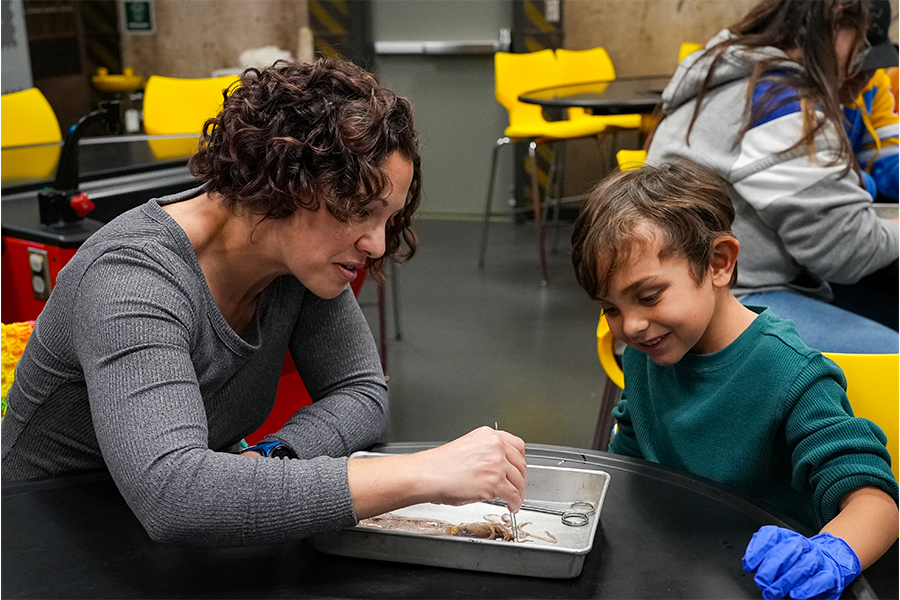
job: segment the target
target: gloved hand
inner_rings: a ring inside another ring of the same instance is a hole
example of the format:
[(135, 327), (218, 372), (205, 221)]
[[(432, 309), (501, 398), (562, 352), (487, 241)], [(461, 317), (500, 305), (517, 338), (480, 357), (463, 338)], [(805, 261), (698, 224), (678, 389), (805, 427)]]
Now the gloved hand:
[(861, 573), (861, 565), (854, 551), (842, 540), (825, 532), (809, 538), (796, 532), (776, 526), (766, 525), (753, 535), (742, 560), (743, 570), (748, 573), (755, 572), (754, 581), (760, 589), (765, 600), (778, 600), (789, 596), (795, 599), (824, 598), (830, 600), (837, 600), (844, 588)]

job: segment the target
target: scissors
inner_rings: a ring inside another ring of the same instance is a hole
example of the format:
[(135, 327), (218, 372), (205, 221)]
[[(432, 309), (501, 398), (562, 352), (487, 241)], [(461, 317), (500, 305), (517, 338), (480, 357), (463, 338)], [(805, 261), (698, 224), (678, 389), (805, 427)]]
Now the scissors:
[[(574, 501), (565, 508), (560, 508), (560, 503), (543, 502), (531, 500), (527, 500), (521, 505), (521, 510), (525, 510), (560, 516), (562, 523), (569, 526), (578, 527), (587, 525), (590, 520), (590, 516), (594, 514), (596, 510), (594, 504), (584, 501)], [(508, 506), (504, 500), (497, 499), (483, 501), (486, 503), (501, 506)]]

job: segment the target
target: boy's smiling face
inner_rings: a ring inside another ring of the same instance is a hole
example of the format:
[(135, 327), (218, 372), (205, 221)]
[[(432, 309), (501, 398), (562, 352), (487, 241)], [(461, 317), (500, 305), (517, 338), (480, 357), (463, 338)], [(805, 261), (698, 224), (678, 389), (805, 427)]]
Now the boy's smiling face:
[(711, 327), (716, 312), (717, 292), (709, 275), (699, 285), (691, 273), (689, 261), (682, 255), (669, 256), (661, 259), (662, 235), (658, 229), (652, 241), (639, 242), (610, 276), (607, 294), (600, 302), (612, 332), (617, 339), (646, 354), (658, 365), (676, 364), (687, 352), (708, 353), (723, 348), (715, 334), (715, 327)]

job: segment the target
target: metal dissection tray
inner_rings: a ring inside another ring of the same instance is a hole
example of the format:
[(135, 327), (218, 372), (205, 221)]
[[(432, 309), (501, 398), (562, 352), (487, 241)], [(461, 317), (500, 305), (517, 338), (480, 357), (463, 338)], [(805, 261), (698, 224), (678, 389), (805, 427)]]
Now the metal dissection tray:
[[(536, 501), (564, 509), (576, 501), (589, 502), (596, 508), (585, 526), (571, 526), (563, 524), (561, 516), (523, 510), (517, 514), (517, 524), (526, 532), (550, 539), (557, 538), (556, 542), (527, 537), (519, 542), (429, 534), (395, 529), (379, 529), (360, 525), (338, 531), (314, 535), (310, 540), (314, 548), (325, 553), (353, 557), (546, 578), (566, 578), (578, 576), (581, 572), (585, 556), (591, 550), (610, 477), (608, 473), (601, 471), (589, 471), (559, 467), (528, 465), (527, 502)], [(487, 519), (500, 519), (506, 512), (505, 507), (484, 503), (475, 503), (458, 507), (425, 503), (393, 511), (393, 515), (441, 520), (454, 524), (481, 522)], [(354, 453), (353, 458), (379, 455), (374, 453)]]

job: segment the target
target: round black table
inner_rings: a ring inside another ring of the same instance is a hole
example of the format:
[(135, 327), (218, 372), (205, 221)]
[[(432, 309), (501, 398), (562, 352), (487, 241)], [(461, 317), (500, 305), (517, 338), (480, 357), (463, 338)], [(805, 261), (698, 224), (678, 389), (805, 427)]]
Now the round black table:
[[(610, 473), (610, 482), (592, 551), (587, 555), (581, 575), (570, 579), (545, 579), (340, 557), (318, 553), (305, 541), (267, 546), (236, 548), (214, 548), (152, 543), (106, 473), (90, 473), (2, 485), (2, 573), (0, 592), (4, 598), (239, 598), (327, 597), (334, 598), (595, 598), (761, 598), (751, 576), (742, 573), (740, 559), (751, 536), (763, 523), (797, 527), (797, 523), (715, 485), (642, 462), (599, 452), (552, 446), (528, 445), (528, 464), (600, 470)], [(885, 563), (882, 575), (897, 595), (897, 546), (875, 566)], [(845, 591), (844, 598), (877, 598), (867, 578), (859, 578)], [(380, 451), (399, 453), (419, 451), (434, 444), (404, 443), (375, 448)]]
[(662, 92), (670, 80), (671, 75), (651, 75), (647, 76), (623, 77), (612, 80), (564, 85), (530, 91), (519, 96), (518, 100), (525, 103), (540, 105), (546, 109), (584, 108), (596, 115), (651, 114), (661, 101)]

